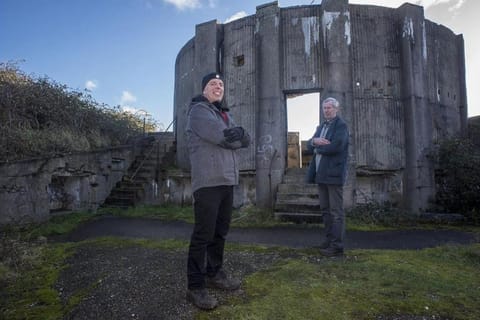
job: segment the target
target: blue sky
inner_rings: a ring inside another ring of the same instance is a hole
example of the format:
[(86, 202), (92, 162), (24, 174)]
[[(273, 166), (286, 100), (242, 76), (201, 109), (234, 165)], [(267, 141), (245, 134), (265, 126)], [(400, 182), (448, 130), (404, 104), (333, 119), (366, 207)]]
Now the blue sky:
[[(166, 128), (173, 118), (174, 70), (176, 56), (185, 43), (194, 36), (196, 24), (215, 19), (223, 24), (231, 18), (254, 14), (257, 6), (271, 1), (231, 0), (0, 0), (0, 62), (17, 61), (21, 70), (34, 76), (46, 76), (75, 90), (88, 89), (96, 101), (113, 106), (119, 105), (138, 110), (145, 110)], [(469, 116), (480, 115), (480, 93), (478, 89), (479, 77), (473, 70), (480, 70), (480, 37), (474, 34), (479, 27), (478, 16), (480, 2), (473, 0), (423, 0), (410, 2), (424, 6), (427, 19), (446, 26), (458, 34), (463, 33), (465, 42), (467, 66), (467, 90), (469, 106)], [(383, 1), (350, 1), (351, 4), (373, 4), (398, 8), (404, 1)], [(278, 1), (280, 7), (311, 4), (312, 0)], [(314, 4), (322, 2), (317, 0)]]

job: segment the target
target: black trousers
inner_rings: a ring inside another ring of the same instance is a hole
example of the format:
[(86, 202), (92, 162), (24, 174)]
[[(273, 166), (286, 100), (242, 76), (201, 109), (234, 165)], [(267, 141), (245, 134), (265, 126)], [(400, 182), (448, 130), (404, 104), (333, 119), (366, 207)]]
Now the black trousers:
[(233, 202), (233, 186), (216, 186), (212, 187), (201, 188), (194, 192), (194, 205), (195, 225), (191, 237), (188, 255), (187, 269), (188, 289), (205, 288), (205, 275), (213, 276), (222, 268), (223, 262), (225, 240), (230, 226)]

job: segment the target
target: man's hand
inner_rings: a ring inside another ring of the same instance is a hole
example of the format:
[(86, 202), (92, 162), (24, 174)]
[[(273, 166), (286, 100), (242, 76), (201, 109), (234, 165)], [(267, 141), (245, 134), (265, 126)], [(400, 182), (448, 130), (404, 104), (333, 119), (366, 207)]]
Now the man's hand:
[(225, 138), (228, 143), (232, 143), (232, 142), (241, 140), (244, 136), (244, 129), (241, 127), (233, 127), (235, 128), (226, 129), (223, 131), (224, 135)]
[(326, 145), (330, 144), (330, 141), (324, 138), (313, 138), (312, 141), (313, 146), (317, 146)]

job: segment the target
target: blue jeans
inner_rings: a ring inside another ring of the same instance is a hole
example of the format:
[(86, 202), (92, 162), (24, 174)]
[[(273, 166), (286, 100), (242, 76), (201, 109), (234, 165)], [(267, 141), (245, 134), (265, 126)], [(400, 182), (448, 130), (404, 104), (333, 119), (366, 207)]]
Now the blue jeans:
[(326, 240), (329, 244), (329, 246), (335, 249), (343, 250), (344, 246), (345, 224), (345, 217), (343, 205), (343, 185), (320, 184), (318, 185), (319, 195), (320, 210), (323, 215), (323, 219), (326, 235)]
[(193, 195), (194, 199), (194, 205), (195, 225), (191, 237), (188, 255), (187, 270), (188, 288), (191, 289), (205, 288), (205, 275), (214, 276), (222, 267), (223, 263), (224, 247), (226, 236), (229, 230), (231, 218), (233, 202), (233, 186), (216, 186), (214, 187), (207, 187), (196, 190)]

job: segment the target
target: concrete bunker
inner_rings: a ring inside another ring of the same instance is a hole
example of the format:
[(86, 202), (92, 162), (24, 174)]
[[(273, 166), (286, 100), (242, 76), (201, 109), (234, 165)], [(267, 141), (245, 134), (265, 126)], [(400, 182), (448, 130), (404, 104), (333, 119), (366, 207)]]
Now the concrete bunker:
[(321, 4), (279, 8), (277, 1), (258, 6), (255, 14), (225, 24), (209, 21), (196, 26), (195, 35), (180, 51), (176, 59), (174, 109), (177, 150), (176, 160), (179, 167), (188, 173), (189, 165), (185, 134), (186, 114), (191, 97), (199, 93), (202, 75), (215, 70), (224, 73), (226, 87), (225, 98), (237, 122), (251, 133), (254, 143), (250, 148), (241, 152), (241, 172), (244, 179), (236, 195), (236, 203), (255, 203), (258, 207), (272, 208), (278, 185), (283, 182), (288, 163), (288, 133), (286, 105), (287, 96), (292, 94), (318, 92), (321, 100), (331, 95), (341, 102), (343, 117), (349, 125), (351, 134), (348, 183), (345, 188), (345, 205), (349, 206), (372, 200), (396, 202), (415, 212), (425, 210), (435, 193), (434, 168), (429, 155), (437, 140), (466, 134), (467, 110), (463, 38), (445, 27), (425, 19), (422, 7), (406, 3), (398, 8), (363, 5), (350, 5), (347, 0), (324, 0)]

